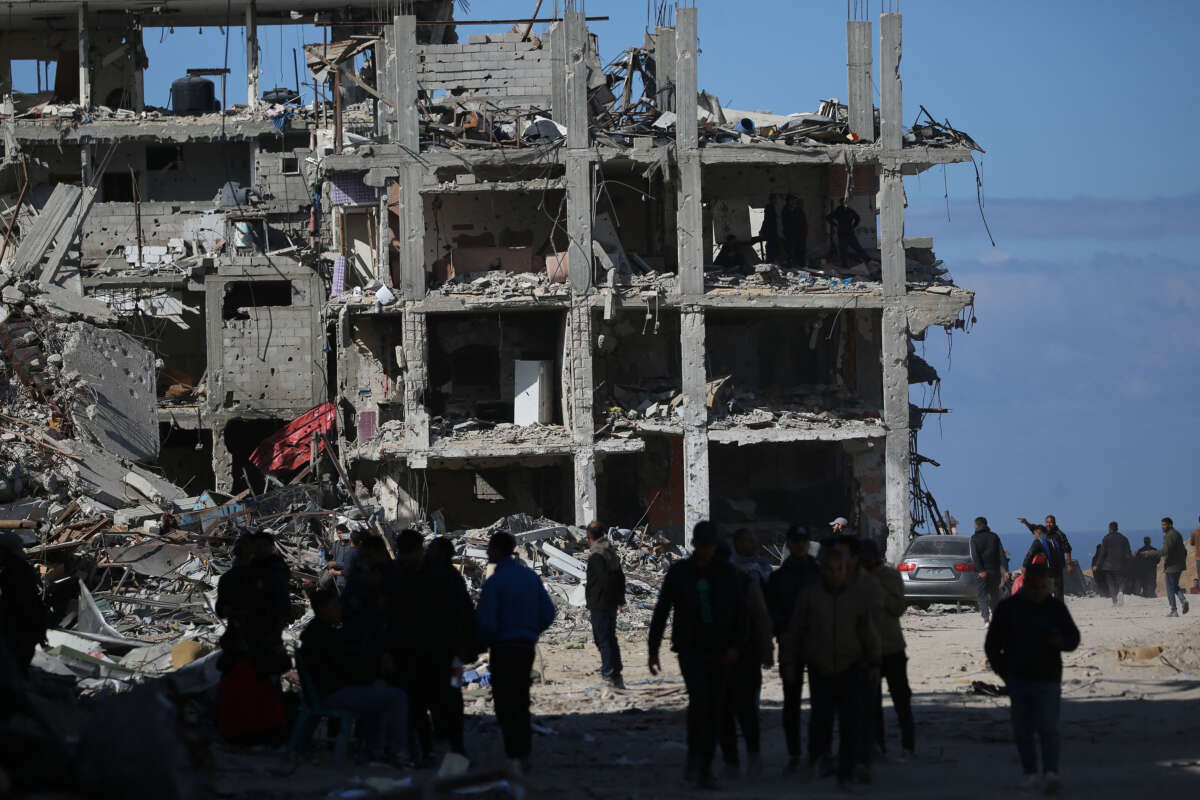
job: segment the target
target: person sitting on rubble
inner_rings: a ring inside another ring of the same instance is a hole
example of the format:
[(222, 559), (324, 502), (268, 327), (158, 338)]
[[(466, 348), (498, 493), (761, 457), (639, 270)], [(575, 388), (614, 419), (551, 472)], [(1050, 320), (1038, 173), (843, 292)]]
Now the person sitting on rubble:
[(805, 266), (807, 262), (807, 246), (808, 224), (802, 201), (794, 195), (789, 194), (782, 212), (783, 234), (786, 262), (788, 266)]
[(733, 553), (730, 559), (730, 564), (740, 571), (757, 579), (761, 586), (765, 586), (772, 572), (772, 567), (770, 561), (758, 551), (758, 542), (753, 531), (747, 528), (741, 528), (735, 532), (733, 540)]
[(624, 608), (626, 582), (620, 559), (599, 522), (593, 521), (587, 526), (587, 539), (589, 546), (589, 554), (586, 567), (586, 604), (589, 614), (594, 641), (601, 658), (600, 677), (616, 689), (624, 689), (621, 654), (616, 634), (617, 613)]
[(27, 677), (37, 644), (46, 644), (47, 612), (42, 597), (42, 581), (37, 571), (26, 559), (23, 541), (17, 533), (0, 533), (0, 633), (23, 675)]
[(856, 230), (861, 220), (860, 216), (853, 208), (847, 207), (842, 199), (836, 208), (826, 216), (826, 221), (835, 228), (835, 235), (840, 263), (843, 270), (849, 269), (848, 256), (852, 250), (864, 263), (868, 263), (872, 260), (862, 247), (857, 238)]
[(337, 592), (330, 588), (317, 588), (309, 597), (315, 617), (301, 633), (299, 647), (301, 679), (309, 682), (308, 688), (320, 698), (323, 707), (354, 712), (364, 716), (366, 738), (372, 758), (403, 764), (407, 760), (408, 701), (404, 691), (384, 684), (378, 676), (379, 665), (373, 662), (377, 655), (363, 650), (361, 640), (347, 633), (341, 622), (341, 604)]
[[(761, 729), (759, 717), (759, 700), (762, 684), (762, 668), (772, 668), (774, 661), (774, 648), (771, 619), (763, 594), (764, 582), (755, 574), (738, 570), (745, 621), (748, 627), (747, 635), (739, 649), (738, 657), (732, 669), (721, 714), (719, 742), (724, 764), (724, 778), (736, 779), (741, 771), (737, 740), (737, 729), (739, 725), (746, 744), (747, 755), (746, 780), (753, 782), (761, 776)], [(720, 541), (716, 553), (717, 563), (730, 563), (734, 549), (725, 541)]]
[(749, 634), (742, 594), (742, 582), (733, 566), (716, 561), (717, 531), (712, 522), (702, 520), (692, 529), (692, 556), (672, 564), (665, 577), (651, 620), (648, 645), (648, 669), (653, 676), (660, 670), (659, 650), (666, 631), (667, 619), (672, 617), (671, 648), (676, 652), (688, 695), (687, 724), (687, 759), (683, 781), (687, 787), (713, 788), (718, 785), (711, 771), (721, 718), (720, 710), (727, 691), (731, 671)]
[(422, 628), (420, 638), (423, 643), (415, 677), (418, 689), (416, 693), (424, 707), (418, 711), (422, 716), (428, 711), (432, 724), (432, 736), (435, 749), (444, 744), (450, 752), (465, 755), (463, 724), (464, 707), (460, 680), (463, 664), (475, 660), (479, 651), (475, 627), (475, 610), (463, 576), (453, 564), (454, 546), (446, 537), (436, 537), (426, 547), (421, 572), (421, 591), (423, 608), (427, 609), (420, 621)]
[(476, 610), (479, 643), (490, 648), (490, 669), (496, 717), (503, 736), (505, 752), (512, 768), (520, 772), (528, 769), (532, 746), (532, 722), (530, 710), (530, 680), (538, 638), (554, 621), (556, 610), (540, 577), (515, 557), (516, 541), (512, 534), (501, 532), (492, 535), (487, 548), (489, 562), (496, 566), (493, 574), (484, 582)]

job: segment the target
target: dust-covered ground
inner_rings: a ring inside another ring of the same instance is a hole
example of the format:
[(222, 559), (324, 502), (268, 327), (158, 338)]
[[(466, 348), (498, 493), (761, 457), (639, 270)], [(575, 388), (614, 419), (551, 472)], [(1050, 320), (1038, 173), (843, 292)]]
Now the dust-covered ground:
[[(1096, 798), (1194, 797), (1200, 788), (1200, 606), (1187, 616), (1168, 620), (1166, 599), (1127, 598), (1120, 608), (1103, 598), (1071, 599), (1068, 605), (1082, 632), (1082, 647), (1065, 656), (1061, 770), (1067, 797)], [(529, 798), (661, 798), (711, 794), (682, 789), (680, 780), (685, 752), (684, 708), (687, 700), (675, 658), (664, 651), (662, 674), (652, 678), (646, 667), (646, 629), (638, 626), (621, 633), (627, 691), (614, 693), (594, 675), (599, 659), (583, 626), (557, 625), (541, 646), (536, 667), (544, 678), (533, 690), (535, 720), (542, 732), (535, 736), (533, 767), (526, 780)], [(972, 681), (998, 682), (987, 668), (982, 649), (985, 627), (976, 612), (908, 613), (904, 618), (917, 728), (917, 759), (907, 762), (875, 762), (873, 785), (852, 787), (855, 793), (883, 797), (1012, 797), (1021, 773), (1010, 732), (1008, 700), (970, 693)], [(782, 691), (776, 671), (765, 675), (762, 700), (764, 774), (759, 782), (724, 781), (722, 795), (739, 798), (837, 795), (832, 778), (807, 784), (781, 776), (786, 754), (780, 722)], [(218, 780), (223, 794), (278, 794), (289, 785), (299, 794), (326, 793), (366, 770), (341, 772), (335, 781), (329, 770), (304, 767), (286, 778), (263, 770), (257, 758), (237, 769), (235, 757)], [(503, 763), (500, 737), (486, 696), (468, 698), (468, 747), (475, 768)], [(1117, 649), (1165, 645), (1164, 659), (1118, 662)], [(889, 748), (899, 750), (895, 721), (888, 706)], [(625, 624), (642, 625), (645, 614), (632, 614)], [(433, 773), (422, 771), (412, 776), (419, 782)]]

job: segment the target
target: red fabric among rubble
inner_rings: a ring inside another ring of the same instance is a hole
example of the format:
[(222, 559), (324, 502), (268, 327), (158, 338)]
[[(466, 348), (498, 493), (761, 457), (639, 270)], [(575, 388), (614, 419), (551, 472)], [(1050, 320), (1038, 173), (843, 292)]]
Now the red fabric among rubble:
[[(336, 416), (335, 407), (332, 402), (327, 402), (294, 419), (279, 431), (263, 440), (249, 456), (249, 461), (264, 472), (296, 469), (304, 465), (309, 459), (311, 433), (317, 431), (326, 434), (333, 428)], [(325, 447), (322, 442), (319, 447)]]

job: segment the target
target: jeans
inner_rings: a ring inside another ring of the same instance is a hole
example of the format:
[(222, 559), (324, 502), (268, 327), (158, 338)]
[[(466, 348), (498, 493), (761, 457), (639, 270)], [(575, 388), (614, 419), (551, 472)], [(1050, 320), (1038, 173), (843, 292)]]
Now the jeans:
[(762, 672), (760, 664), (753, 654), (743, 654), (733, 668), (727, 690), (726, 700), (721, 716), (720, 743), (723, 759), (727, 764), (739, 764), (739, 758), (736, 727), (740, 726), (746, 745), (747, 756), (759, 755), (761, 737), (759, 715), (759, 696), (762, 684)]
[(394, 754), (402, 752), (406, 744), (408, 724), (408, 705), (406, 693), (401, 689), (385, 686), (365, 686), (346, 686), (333, 692), (321, 700), (322, 704), (329, 708), (349, 711), (363, 715), (368, 718), (367, 738), (370, 751), (376, 755), (386, 755), (385, 742)]
[(710, 774), (715, 751), (722, 706), (727, 695), (730, 669), (708, 652), (679, 652), (678, 658), (688, 695), (687, 720), (687, 747), (689, 772), (695, 771), (702, 775)]
[(620, 678), (623, 669), (620, 650), (616, 634), (617, 609), (612, 609), (606, 610), (594, 610), (590, 612), (591, 625), (595, 644), (600, 653), (601, 661), (600, 675), (604, 678), (610, 680)]
[(804, 666), (800, 664), (794, 666), (793, 680), (789, 682), (785, 677), (783, 681), (783, 726), (789, 757), (798, 758), (801, 754), (801, 701), (804, 678)]
[(1061, 700), (1061, 683), (1057, 681), (1043, 681), (1014, 679), (1006, 681), (1011, 702), (1011, 713), (1014, 737), (1024, 773), (1030, 775), (1037, 773), (1037, 752), (1035, 746), (1035, 736), (1040, 740), (1043, 772), (1058, 772), (1060, 745), (1058, 728)]
[(861, 669), (851, 669), (831, 675), (810, 674), (811, 708), (809, 747), (810, 763), (814, 764), (821, 758), (831, 753), (835, 717), (839, 727), (839, 745), (837, 773), (839, 783), (849, 782), (855, 764), (864, 762), (858, 752), (862, 745), (863, 701), (867, 693), (866, 676)]
[(1000, 600), (1000, 590), (1001, 580), (1000, 573), (993, 574), (986, 579), (976, 579), (977, 598), (977, 609), (987, 623)]
[[(915, 746), (915, 726), (912, 708), (912, 694), (907, 675), (907, 657), (904, 650), (897, 652), (883, 655), (881, 665), (881, 677), (887, 681), (889, 691), (900, 727), (902, 748), (907, 751), (912, 751)], [(875, 716), (875, 741), (881, 751), (886, 751), (886, 741), (882, 699), (882, 691), (876, 695)]]
[(535, 648), (532, 643), (510, 643), (491, 646), (490, 653), (490, 671), (496, 717), (502, 732), (506, 756), (510, 759), (526, 759), (532, 752), (532, 737), (530, 703), (530, 687)]
[(1181, 573), (1164, 572), (1166, 593), (1168, 597), (1170, 610), (1174, 613), (1177, 609), (1176, 595), (1182, 604), (1186, 606), (1188, 602), (1186, 598), (1186, 595), (1180, 586), (1180, 579)]

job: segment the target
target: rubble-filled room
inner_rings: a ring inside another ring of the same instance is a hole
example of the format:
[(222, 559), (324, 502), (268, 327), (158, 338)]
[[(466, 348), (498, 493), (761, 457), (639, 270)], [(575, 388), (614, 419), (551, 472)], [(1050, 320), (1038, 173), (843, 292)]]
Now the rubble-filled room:
[(566, 314), (562, 311), (524, 311), (454, 314), (430, 314), (427, 319), (429, 362), (429, 406), (435, 436), (451, 437), (467, 433), (499, 436), (512, 427), (562, 425), (564, 419), (562, 406), (563, 338)]
[(623, 308), (609, 315), (599, 310), (592, 313), (594, 406), (598, 428), (613, 433), (639, 426), (643, 422), (669, 426), (677, 420), (676, 411), (682, 401), (681, 386), (680, 314), (676, 308), (663, 308), (653, 296), (643, 308)]
[(653, 530), (662, 531), (674, 541), (682, 543), (684, 520), (684, 490), (682, 437), (667, 435), (642, 435), (646, 447), (639, 453), (603, 454), (597, 461), (597, 487), (598, 507), (604, 509), (606, 524), (629, 529), (648, 523)]
[(655, 284), (664, 277), (675, 272), (677, 263), (675, 194), (658, 169), (647, 169), (644, 164), (630, 164), (622, 159), (598, 164), (593, 179), (596, 210), (592, 223), (593, 239), (605, 253), (600, 260), (601, 273), (597, 280), (606, 285), (633, 283), (637, 285)]
[(207, 366), (206, 317), (205, 293), (196, 291), (113, 286), (93, 290), (92, 297), (102, 298), (121, 314), (118, 327), (151, 351), (157, 360), (156, 389), (159, 405), (173, 407), (193, 407), (199, 405), (204, 395)]
[(401, 318), (393, 315), (355, 317), (349, 321), (349, 344), (340, 349), (341, 362), (336, 372), (340, 396), (344, 437), (351, 442), (365, 442), (390, 422), (401, 422), (404, 418), (403, 402), (404, 396), (403, 343)]
[(882, 408), (882, 381), (880, 365), (881, 317), (877, 310), (805, 310), (711, 311), (706, 314), (706, 362), (709, 385), (709, 404), (714, 422), (746, 427), (803, 426), (830, 420), (879, 419)]
[(505, 516), (521, 513), (553, 520), (570, 519), (572, 512), (572, 469), (569, 459), (552, 457), (525, 457), (518, 460), (493, 460), (447, 461), (415, 473), (419, 478), (417, 497), (423, 496), (422, 506), (427, 517), (440, 513), (448, 529), (485, 527)]

